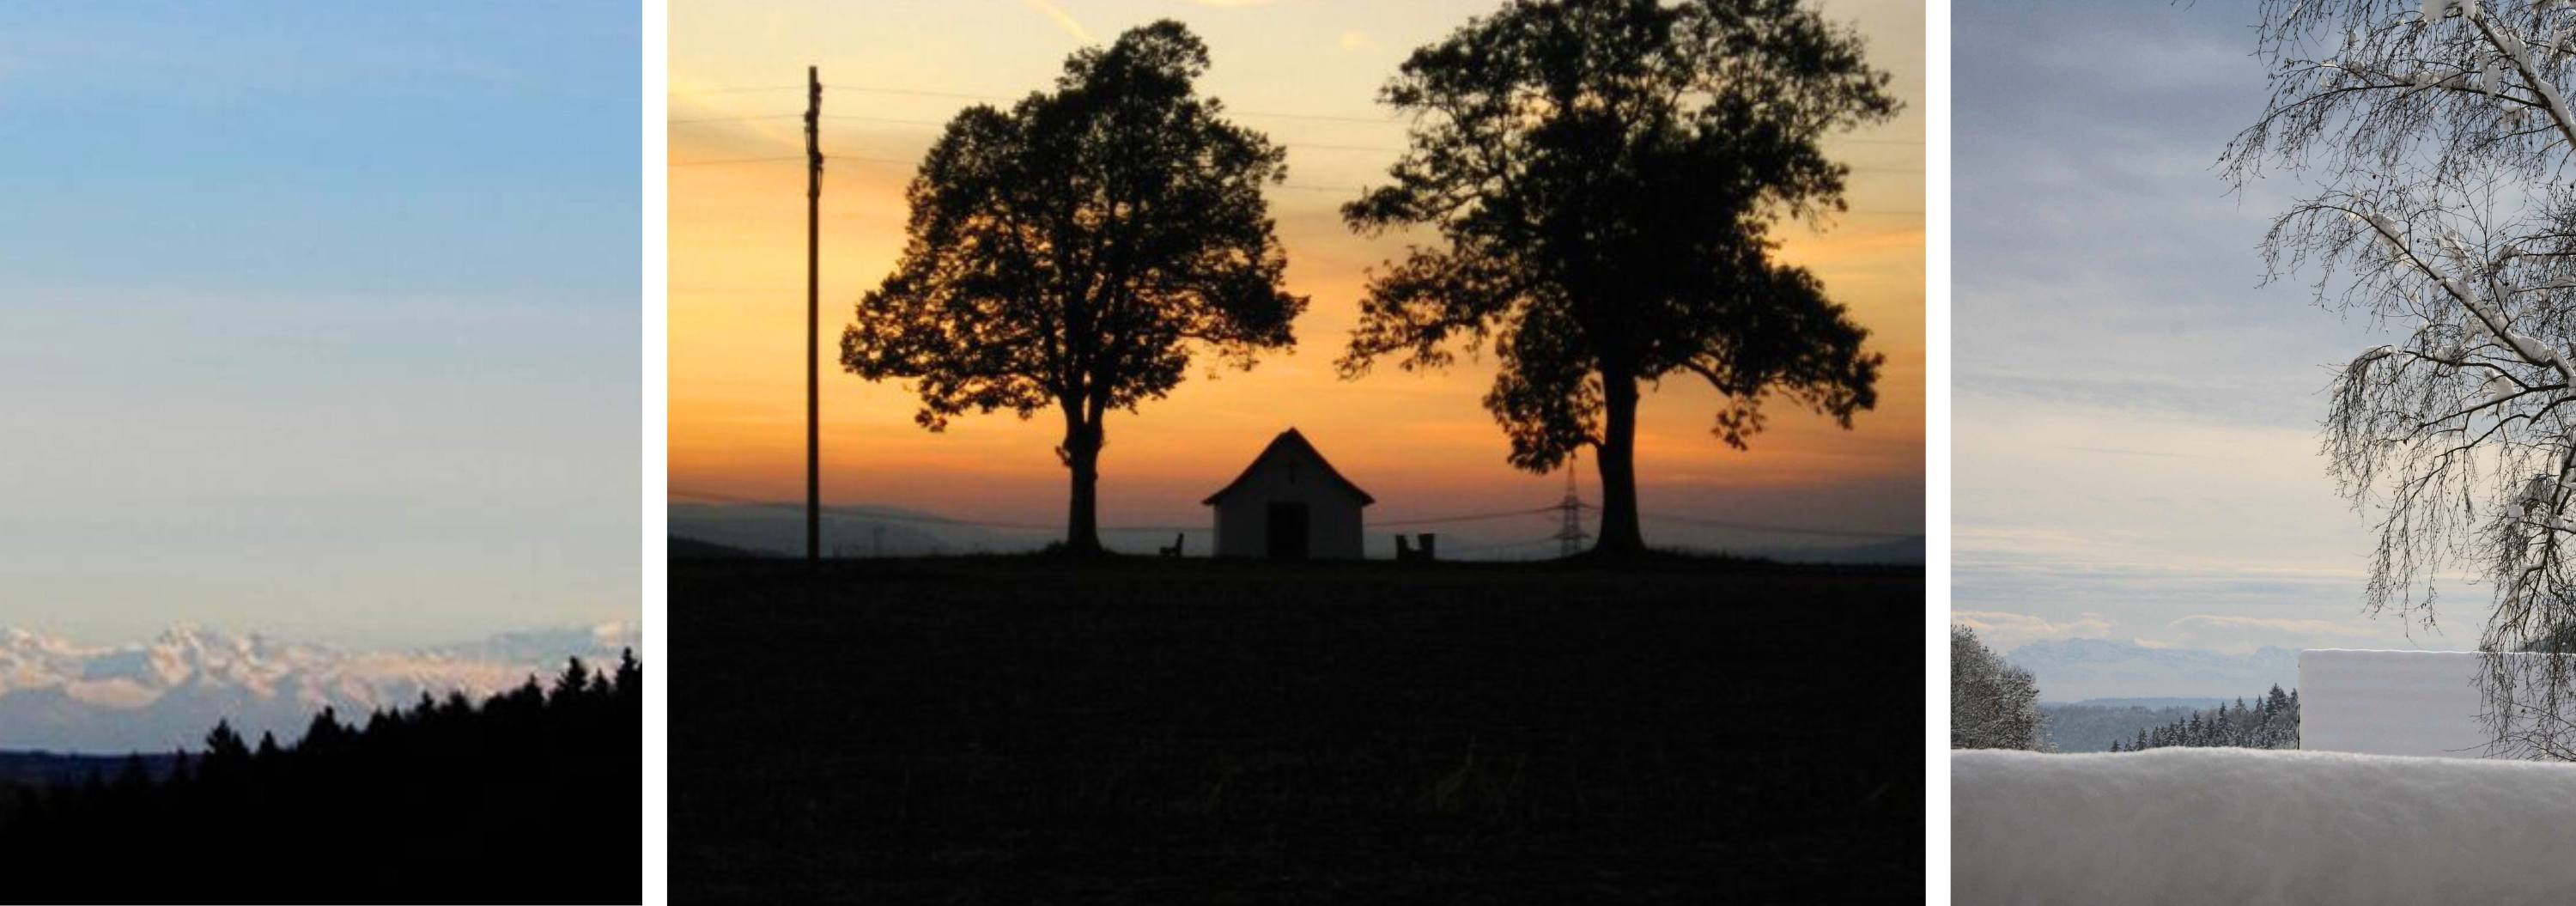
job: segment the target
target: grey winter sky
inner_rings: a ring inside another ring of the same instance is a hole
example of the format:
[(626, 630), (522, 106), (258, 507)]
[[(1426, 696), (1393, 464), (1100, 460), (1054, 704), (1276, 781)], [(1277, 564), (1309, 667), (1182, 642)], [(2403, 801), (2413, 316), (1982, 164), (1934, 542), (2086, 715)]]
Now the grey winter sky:
[(2316, 307), (2306, 273), (2264, 287), (2257, 244), (2271, 217), (2302, 189), (2284, 174), (2232, 197), (2214, 165), (2228, 138), (2260, 114), (2267, 94), (2246, 3), (2033, 4), (1979, 1), (1956, 4), (1953, 22), (1953, 618), (1982, 626), (2001, 649), (2044, 638), (2091, 637), (2230, 652), (2258, 646), (2452, 648), (2473, 646), (2484, 589), (2453, 587), (2441, 616), (2451, 634), (2407, 633), (2396, 616), (2363, 617), (2358, 604), (2373, 536), (2365, 517), (2338, 495), (2317, 449), (2330, 367), (2379, 342), (2383, 332)]

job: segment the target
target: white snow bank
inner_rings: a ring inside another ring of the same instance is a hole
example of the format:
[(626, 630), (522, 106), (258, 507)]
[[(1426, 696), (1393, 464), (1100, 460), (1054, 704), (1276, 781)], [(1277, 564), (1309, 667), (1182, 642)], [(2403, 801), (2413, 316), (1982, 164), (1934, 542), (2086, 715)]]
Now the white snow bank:
[[(2303, 651), (2299, 657), (2299, 681), (2302, 750), (2417, 756), (2487, 757), (2491, 734), (2478, 717), (2488, 709), (2476, 682), (2486, 668), (2478, 652), (2385, 651), (2318, 649)], [(2512, 654), (2517, 659), (2560, 657), (2564, 655)], [(2509, 750), (2495, 757), (2518, 757), (2522, 750)]]
[(2568, 903), (2576, 890), (2576, 765), (2223, 748), (2164, 748), (2144, 752), (2060, 755), (1996, 750), (1952, 751), (1952, 894), (1959, 904), (2286, 903)]

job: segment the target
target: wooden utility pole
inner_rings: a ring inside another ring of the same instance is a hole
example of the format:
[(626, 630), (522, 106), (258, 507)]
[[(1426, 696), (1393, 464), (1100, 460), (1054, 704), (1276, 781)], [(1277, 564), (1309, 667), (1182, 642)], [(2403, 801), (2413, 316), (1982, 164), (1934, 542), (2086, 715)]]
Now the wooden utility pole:
[(808, 200), (808, 331), (805, 345), (807, 372), (807, 460), (806, 557), (810, 562), (820, 557), (818, 377), (817, 347), (819, 342), (818, 327), (819, 269), (818, 262), (819, 199), (824, 160), (819, 149), (818, 130), (822, 93), (817, 66), (809, 66), (809, 105), (804, 117), (809, 175)]

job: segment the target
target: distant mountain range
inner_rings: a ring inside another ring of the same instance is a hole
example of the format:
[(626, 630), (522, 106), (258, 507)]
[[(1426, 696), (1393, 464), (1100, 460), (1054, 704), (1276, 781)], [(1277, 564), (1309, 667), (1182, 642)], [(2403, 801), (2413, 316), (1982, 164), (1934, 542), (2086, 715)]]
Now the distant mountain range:
[(2225, 654), (2201, 650), (2152, 648), (2133, 643), (2096, 639), (2069, 639), (2028, 643), (2005, 654), (2006, 661), (2033, 672), (2044, 701), (2057, 702), (2112, 698), (2233, 698), (2258, 694), (2277, 684), (2286, 690), (2296, 686), (2298, 652), (2267, 645), (2249, 654)]
[(20, 629), (0, 629), (0, 750), (112, 753), (200, 748), (205, 734), (220, 720), (228, 720), (250, 740), (272, 731), (282, 744), (295, 740), (322, 707), (332, 707), (345, 719), (361, 721), (376, 708), (411, 704), (425, 692), (439, 697), (458, 689), (477, 697), (517, 685), (533, 675), (545, 681), (562, 671), (566, 658), (577, 656), (592, 664), (614, 664), (623, 649), (637, 645), (640, 634), (627, 624), (504, 634), (473, 642), (404, 651), (352, 652), (258, 635), (236, 636), (198, 627), (174, 627), (148, 642), (87, 648)]
[[(821, 525), (821, 546), (828, 557), (904, 557), (978, 553), (1008, 553), (1039, 549), (1049, 538), (1019, 532), (1015, 538), (973, 526), (949, 522), (934, 514), (908, 509), (872, 505), (860, 507), (833, 507)], [(698, 541), (746, 551), (778, 555), (802, 556), (805, 549), (805, 523), (801, 506), (677, 503), (667, 505), (668, 535), (683, 541)], [(673, 550), (678, 556), (706, 555), (711, 552), (682, 545)], [(857, 513), (883, 514), (874, 519)]]
[[(1024, 553), (1038, 550), (1058, 536), (1055, 532), (989, 530), (923, 511), (875, 505), (829, 507), (822, 522), (822, 547), (828, 557), (907, 557), (989, 553)], [(740, 556), (745, 553), (801, 557), (806, 546), (802, 507), (785, 505), (674, 503), (667, 506), (671, 556), (681, 559)], [(1731, 549), (1726, 553), (1794, 562), (1834, 564), (1923, 564), (1926, 542), (1920, 537), (1854, 545), (1785, 546)], [(1496, 545), (1470, 531), (1441, 532), (1441, 550), (1449, 559), (1506, 559), (1554, 556), (1554, 542)], [(1169, 532), (1109, 531), (1103, 540), (1112, 550), (1147, 555), (1172, 541)], [(1370, 531), (1364, 542), (1370, 558), (1393, 558), (1393, 536), (1386, 531)], [(1186, 531), (1185, 548), (1193, 555), (1205, 555), (1210, 539), (1209, 529)]]

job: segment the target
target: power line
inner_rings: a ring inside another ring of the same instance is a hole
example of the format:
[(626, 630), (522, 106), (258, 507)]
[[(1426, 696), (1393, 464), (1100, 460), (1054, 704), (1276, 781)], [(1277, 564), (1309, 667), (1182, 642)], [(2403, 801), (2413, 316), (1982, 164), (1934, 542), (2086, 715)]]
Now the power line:
[[(1292, 149), (1399, 154), (1407, 152), (1408, 148), (1393, 146), (1358, 145), (1294, 142), (1278, 142), (1279, 146)], [(943, 121), (847, 114), (826, 114), (822, 118), (828, 120), (843, 120), (944, 129), (950, 123)], [(717, 117), (668, 120), (669, 125), (713, 124), (795, 118), (801, 114), (769, 114), (728, 117)], [(1922, 167), (1853, 166), (1848, 170), (1860, 173), (1921, 174)]]
[[(1054, 532), (1063, 531), (1064, 525), (969, 519), (920, 514), (910, 514), (836, 505), (821, 507), (822, 516), (838, 519), (868, 520), (978, 528)], [(803, 513), (804, 505), (673, 488), (666, 491), (670, 497)], [(1205, 531), (1207, 526), (1141, 525), (1100, 526), (1098, 530), (1107, 532), (1151, 533)]]
[(1400, 124), (1401, 120), (1393, 117), (1377, 118), (1366, 118), (1346, 116), (1280, 113), (1245, 110), (1230, 110), (1225, 112), (1248, 117), (1287, 119), (1292, 120), (1370, 124)]
[[(665, 166), (705, 166), (764, 163), (806, 160), (801, 154), (751, 158), (667, 162)], [(1370, 187), (1351, 185), (1328, 185), (1293, 183), (1281, 183), (1274, 188), (1313, 192), (1366, 193)], [(920, 161), (914, 159), (845, 155), (832, 157), (832, 160), (908, 166), (918, 165)], [(1922, 210), (1853, 210), (1837, 212), (1837, 216), (1879, 216), (1918, 217), (1926, 215)]]
[(1867, 537), (1900, 540), (1925, 538), (1923, 533), (1907, 533), (1827, 529), (1738, 522), (1687, 517), (1641, 514), (1641, 518), (1655, 521), (1693, 525), (1704, 527), (1795, 534), (1851, 537)]
[(802, 154), (794, 156), (781, 156), (754, 158), (687, 161), (668, 161), (665, 166), (697, 166), (760, 163), (791, 160), (802, 161), (806, 159)]
[[(762, 163), (806, 160), (800, 155), (750, 158), (667, 162), (666, 166), (703, 166)], [(1281, 183), (1274, 187), (1292, 190), (1315, 192), (1363, 193), (1369, 191), (1369, 187), (1353, 185), (1329, 185), (1294, 183)], [(921, 162), (914, 159), (841, 155), (833, 160), (909, 166), (917, 165)], [(1918, 210), (1851, 210), (1837, 213), (1846, 216), (1924, 216), (1925, 212)]]
[(1371, 527), (1393, 527), (1475, 521), (1541, 514), (1552, 512), (1554, 507), (1451, 516), (1382, 521), (1372, 521), (1367, 524)]
[(825, 119), (863, 121), (890, 124), (912, 125), (942, 128), (947, 126), (948, 122), (859, 115), (836, 114), (824, 116)]
[[(751, 158), (668, 162), (665, 166), (692, 166), (761, 163), (787, 161), (806, 161), (804, 155)], [(914, 159), (837, 155), (830, 158), (835, 161), (849, 161), (904, 165), (912, 165), (920, 163)]]
[[(1020, 97), (977, 93), (832, 83), (826, 86), (836, 90), (867, 93), (989, 101), (1014, 101)], [(1375, 125), (1395, 125), (1405, 122), (1399, 115), (1369, 117), (1341, 114), (1295, 113), (1244, 109), (1231, 110), (1227, 113), (1244, 116), (1328, 122), (1340, 122)], [(804, 86), (768, 86), (718, 87), (669, 91), (672, 96), (689, 94), (751, 92), (796, 89)], [(1828, 137), (1829, 142), (1907, 146), (1924, 146), (1926, 140), (1846, 137)]]
[(1010, 97), (983, 94), (894, 88), (837, 84), (828, 86), (838, 90), (871, 93), (997, 101), (1014, 100)]
[[(841, 90), (873, 93), (995, 101), (1012, 101), (1018, 98), (983, 94), (834, 84), (829, 87)], [(1244, 116), (1321, 121), (1331, 121), (1373, 124), (1394, 124), (1402, 121), (1394, 117), (1363, 117), (1346, 115), (1291, 113), (1228, 109), (1227, 113)]]
[(1557, 536), (1549, 536), (1512, 541), (1451, 546), (1447, 553), (1458, 554), (1514, 548), (1526, 548), (1557, 541)]
[(718, 117), (672, 120), (667, 121), (666, 125), (683, 125), (737, 122), (761, 120), (795, 118), (801, 114), (771, 114), (769, 115), (758, 115), (727, 117)]

